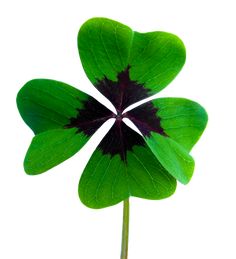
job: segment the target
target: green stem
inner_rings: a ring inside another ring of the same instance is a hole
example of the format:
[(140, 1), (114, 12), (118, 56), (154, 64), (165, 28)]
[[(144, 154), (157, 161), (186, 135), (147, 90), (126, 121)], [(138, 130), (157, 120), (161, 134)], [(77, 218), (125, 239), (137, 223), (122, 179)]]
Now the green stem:
[(122, 238), (121, 255), (121, 259), (127, 259), (128, 257), (128, 246), (129, 228), (129, 199), (125, 199), (123, 203), (123, 221)]

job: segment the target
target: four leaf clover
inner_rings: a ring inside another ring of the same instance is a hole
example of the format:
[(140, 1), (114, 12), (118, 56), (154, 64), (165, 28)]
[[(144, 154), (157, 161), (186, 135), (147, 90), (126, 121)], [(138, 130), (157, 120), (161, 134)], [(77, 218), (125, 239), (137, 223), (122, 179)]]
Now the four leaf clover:
[[(181, 40), (173, 34), (162, 32), (139, 33), (120, 23), (106, 18), (93, 18), (83, 24), (78, 35), (78, 48), (83, 67), (90, 81), (105, 97), (109, 99), (116, 109), (116, 115), (92, 97), (67, 84), (57, 81), (45, 79), (35, 79), (26, 83), (19, 92), (17, 98), (18, 109), (25, 123), (36, 133), (25, 156), (24, 167), (27, 174), (35, 175), (42, 173), (59, 164), (77, 153), (104, 122), (111, 118), (115, 118), (115, 122), (107, 134), (97, 147), (84, 170), (79, 183), (79, 197), (86, 206), (93, 208), (102, 208), (116, 204), (132, 196), (156, 200), (168, 197), (174, 193), (176, 188), (176, 180), (184, 184), (188, 183), (192, 176), (194, 168), (194, 161), (189, 152), (197, 141), (206, 127), (207, 119), (206, 111), (198, 103), (182, 98), (161, 98), (149, 101), (131, 110), (123, 112), (126, 108), (135, 103), (159, 92), (171, 82), (179, 72), (185, 63), (185, 48)], [(130, 128), (123, 122), (123, 118), (127, 118), (133, 122), (142, 134), (142, 136)]]

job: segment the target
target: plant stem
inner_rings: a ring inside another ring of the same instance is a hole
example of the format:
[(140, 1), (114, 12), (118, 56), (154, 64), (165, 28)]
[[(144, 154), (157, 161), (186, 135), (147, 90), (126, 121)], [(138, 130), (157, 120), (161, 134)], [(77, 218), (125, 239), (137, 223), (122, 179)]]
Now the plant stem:
[(129, 199), (125, 199), (123, 203), (123, 220), (122, 237), (121, 255), (121, 259), (127, 259), (128, 257), (128, 246), (129, 228)]

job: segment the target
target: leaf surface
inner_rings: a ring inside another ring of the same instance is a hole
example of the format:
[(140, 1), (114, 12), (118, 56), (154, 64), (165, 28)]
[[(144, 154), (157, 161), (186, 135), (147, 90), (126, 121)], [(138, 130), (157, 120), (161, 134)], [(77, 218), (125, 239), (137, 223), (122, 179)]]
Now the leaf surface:
[(17, 102), (18, 108), (23, 119), (34, 132), (36, 135), (33, 139), (26, 155), (24, 163), (25, 171), (29, 174), (38, 174), (46, 171), (74, 155), (89, 139), (92, 134), (109, 118), (114, 114), (93, 98), (73, 87), (64, 83), (52, 80), (44, 79), (36, 79), (30, 81), (24, 85), (17, 95)]
[(161, 127), (163, 128), (165, 133), (171, 138), (181, 145), (186, 149), (187, 149), (189, 152), (199, 139), (207, 125), (208, 117), (206, 112), (204, 108), (199, 104), (193, 101), (183, 98), (160, 98), (152, 101), (153, 105), (157, 108), (157, 115), (160, 119), (161, 123)]
[[(100, 91), (118, 108), (114, 100), (114, 96), (108, 91), (111, 87), (113, 92), (124, 93), (129, 91), (131, 100), (127, 102), (125, 107), (121, 105), (122, 109), (133, 103), (158, 92), (170, 83), (180, 71), (185, 61), (185, 48), (181, 40), (176, 36), (172, 34), (164, 32), (158, 32), (140, 33), (132, 31), (129, 27), (118, 22), (105, 18), (93, 18), (84, 23), (81, 28), (78, 35), (78, 48), (82, 64), (88, 77), (98, 90)], [(127, 80), (122, 80), (125, 74)], [(119, 88), (116, 92), (113, 88)]]
[(59, 164), (72, 156), (87, 142), (88, 139), (89, 138), (82, 133), (78, 134), (76, 128), (70, 129), (57, 129), (44, 132), (39, 134), (34, 137), (27, 152), (24, 162), (24, 167), (27, 174), (36, 175), (44, 172)]
[(88, 95), (71, 86), (61, 82), (53, 80), (45, 79), (35, 79), (28, 82), (22, 87), (17, 96), (17, 105), (20, 113), (22, 117), (25, 122), (34, 132), (36, 134), (49, 130), (62, 128), (70, 122), (70, 118), (77, 116), (77, 110), (83, 108), (83, 102), (89, 98)]
[(141, 33), (135, 32), (132, 45), (129, 62), (131, 66), (130, 73), (131, 80), (134, 80), (145, 86), (149, 91), (149, 95), (157, 93), (167, 86), (176, 76), (180, 71), (184, 65), (186, 56), (185, 49), (183, 42), (175, 35), (170, 33), (157, 31), (159, 32), (155, 32)]
[[(82, 202), (87, 206), (93, 208), (102, 208), (116, 204), (130, 196), (132, 196), (149, 199), (162, 199), (168, 197), (174, 193), (176, 186), (176, 181), (163, 167), (158, 161), (140, 135), (133, 131), (133, 137), (137, 138), (136, 145), (132, 146), (132, 149), (126, 149), (125, 161), (118, 151), (115, 154), (111, 148), (113, 144), (118, 140), (112, 139), (110, 134), (108, 133), (94, 152), (82, 174), (79, 185), (79, 195)], [(118, 125), (114, 125), (111, 131)], [(124, 147), (121, 143), (119, 148)], [(123, 130), (123, 134), (128, 131)], [(111, 149), (113, 153), (111, 155)]]
[(184, 148), (170, 138), (168, 138), (156, 133), (152, 133), (150, 137), (146, 137), (146, 142), (158, 160), (167, 171), (174, 177), (183, 184), (187, 184), (190, 180), (193, 174), (194, 166), (194, 161), (193, 159)]
[(202, 134), (206, 126), (208, 118), (207, 114), (205, 110), (202, 106), (195, 102), (184, 98), (159, 98), (143, 104), (126, 113), (126, 117), (130, 119), (139, 129), (144, 135), (148, 135), (152, 132), (156, 132), (162, 135), (164, 135), (172, 139), (181, 145), (189, 152), (196, 143)]
[(207, 112), (198, 103), (182, 98), (160, 98), (143, 104), (129, 111), (125, 114), (138, 128), (145, 137), (146, 142), (162, 165), (169, 173), (182, 183), (187, 184), (190, 180), (192, 176), (194, 167), (194, 160), (188, 153), (200, 137), (204, 130), (207, 122)]

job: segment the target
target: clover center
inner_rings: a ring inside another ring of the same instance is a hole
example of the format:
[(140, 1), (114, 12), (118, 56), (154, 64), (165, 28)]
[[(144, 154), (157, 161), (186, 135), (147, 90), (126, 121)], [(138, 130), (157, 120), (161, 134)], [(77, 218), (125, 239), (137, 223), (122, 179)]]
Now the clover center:
[(122, 112), (121, 111), (117, 111), (116, 117), (115, 115), (116, 120), (121, 121), (123, 118)]

